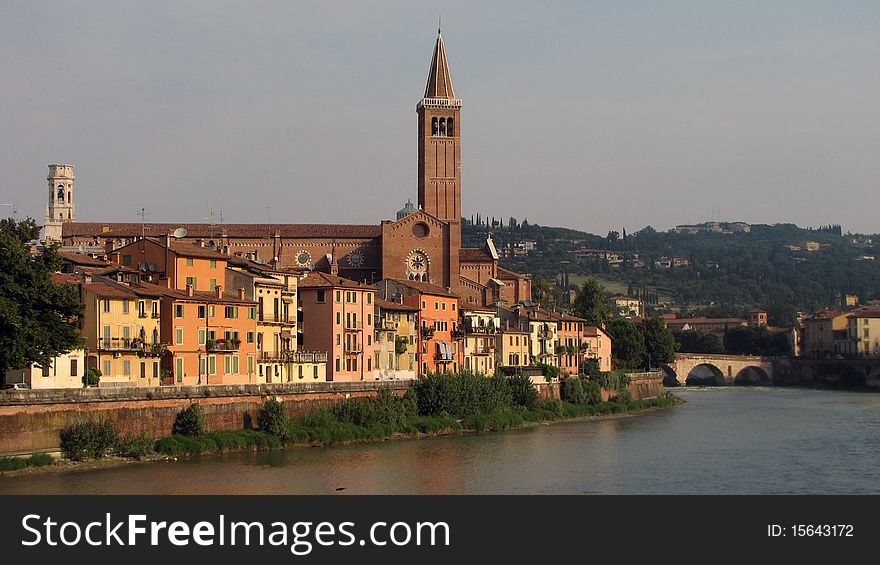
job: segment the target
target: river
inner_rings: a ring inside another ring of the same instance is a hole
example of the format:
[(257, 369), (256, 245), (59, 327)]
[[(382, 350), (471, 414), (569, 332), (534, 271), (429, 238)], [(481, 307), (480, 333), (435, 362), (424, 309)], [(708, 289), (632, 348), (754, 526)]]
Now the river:
[(671, 409), (626, 418), (601, 421), (572, 421), (512, 431), (323, 448), (296, 448), (276, 452), (235, 454), (172, 462), (137, 463), (110, 468), (39, 473), (2, 478), (0, 494), (602, 494), (880, 494), (880, 395), (798, 389), (721, 387), (674, 390), (688, 402)]

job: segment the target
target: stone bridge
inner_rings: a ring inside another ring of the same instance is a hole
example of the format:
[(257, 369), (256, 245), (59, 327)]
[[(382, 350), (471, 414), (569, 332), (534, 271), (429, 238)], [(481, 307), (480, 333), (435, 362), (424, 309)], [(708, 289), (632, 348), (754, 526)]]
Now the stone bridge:
[(769, 385), (773, 383), (773, 364), (774, 358), (770, 357), (708, 354), (698, 354), (678, 353), (675, 361), (660, 368), (664, 374), (664, 383), (668, 386), (676, 386), (685, 384), (692, 385)]

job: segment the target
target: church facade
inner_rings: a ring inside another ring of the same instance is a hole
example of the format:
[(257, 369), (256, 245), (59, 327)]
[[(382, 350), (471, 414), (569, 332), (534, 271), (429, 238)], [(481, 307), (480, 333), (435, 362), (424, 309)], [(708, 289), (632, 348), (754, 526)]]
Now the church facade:
[[(531, 279), (498, 267), (498, 255), (490, 238), (482, 248), (461, 248), (461, 100), (456, 98), (442, 35), (438, 32), (423, 96), (416, 106), (418, 121), (418, 208), (409, 205), (399, 212), (396, 219), (369, 225), (283, 224), (169, 224), (153, 223), (75, 222), (71, 192), (59, 207), (60, 192), (53, 191), (50, 200), (51, 215), (47, 212), (47, 239), (51, 220), (54, 239), (61, 239), (65, 247), (105, 250), (107, 254), (144, 236), (162, 238), (171, 234), (193, 240), (227, 255), (245, 258), (281, 269), (306, 269), (323, 271), (368, 284), (383, 279), (411, 280), (433, 284), (459, 296), (463, 305), (511, 304), (531, 298)], [(72, 179), (72, 167), (61, 171)]]

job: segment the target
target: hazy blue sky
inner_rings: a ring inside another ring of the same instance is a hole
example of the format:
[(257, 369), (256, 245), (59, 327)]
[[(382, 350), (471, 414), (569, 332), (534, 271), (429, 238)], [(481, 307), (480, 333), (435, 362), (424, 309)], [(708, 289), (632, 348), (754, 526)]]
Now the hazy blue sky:
[[(663, 228), (717, 218), (758, 223), (843, 224), (845, 230), (880, 233), (880, 1), (865, 1), (606, 2), (443, 2), (443, 30), (457, 95), (462, 98), (463, 215), (478, 212), (603, 233), (610, 229)], [(0, 203), (16, 203), (20, 214), (43, 218), (48, 163), (74, 163), (78, 220), (139, 221), (134, 212), (145, 206), (151, 221), (202, 221), (211, 206), (222, 210), (225, 222), (265, 222), (269, 205), (273, 222), (373, 223), (392, 216), (408, 197), (416, 201), (416, 104), (422, 94), (437, 27), (438, 2), (181, 2), (46, 2), (1, 0), (0, 13)]]

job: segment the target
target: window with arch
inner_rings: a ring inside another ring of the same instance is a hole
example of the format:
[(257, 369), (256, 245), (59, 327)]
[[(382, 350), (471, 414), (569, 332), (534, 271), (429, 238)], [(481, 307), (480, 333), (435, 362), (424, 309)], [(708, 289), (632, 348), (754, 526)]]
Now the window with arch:
[(65, 199), (65, 193), (63, 185), (58, 185), (57, 197), (57, 201), (63, 203)]

